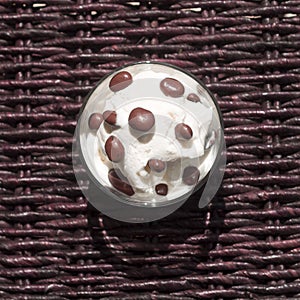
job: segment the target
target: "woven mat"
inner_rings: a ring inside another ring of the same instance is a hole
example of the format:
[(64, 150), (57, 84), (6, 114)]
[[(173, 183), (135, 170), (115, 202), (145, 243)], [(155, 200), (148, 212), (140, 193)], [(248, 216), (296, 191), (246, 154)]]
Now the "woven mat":
[[(299, 0), (279, 1), (227, 1), (215, 0), (193, 1), (158, 0), (127, 3), (121, 0), (45, 0), (41, 1), (21, 0), (8, 1), (0, 0), (0, 270), (0, 298), (36, 300), (53, 299), (163, 299), (300, 299), (300, 191), (300, 117), (300, 4)], [(204, 81), (216, 96), (224, 115), (226, 140), (228, 149), (228, 166), (220, 192), (209, 207), (200, 211), (190, 203), (163, 220), (149, 224), (135, 225), (118, 222), (102, 215), (89, 205), (78, 187), (72, 169), (71, 146), (78, 113), (85, 96), (100, 78), (115, 68), (131, 62), (148, 59), (171, 63), (190, 71)]]

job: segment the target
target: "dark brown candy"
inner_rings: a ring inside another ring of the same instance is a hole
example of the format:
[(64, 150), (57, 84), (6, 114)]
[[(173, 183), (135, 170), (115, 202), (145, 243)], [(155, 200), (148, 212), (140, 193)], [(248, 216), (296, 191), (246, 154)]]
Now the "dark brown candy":
[(130, 85), (133, 81), (132, 77), (130, 73), (126, 71), (122, 71), (118, 73), (111, 79), (109, 86), (110, 88), (113, 92), (117, 92), (126, 88)]
[(197, 183), (199, 179), (200, 175), (200, 173), (197, 167), (191, 166), (187, 167), (184, 170), (182, 178), (183, 182), (187, 185), (193, 185)]
[(105, 150), (108, 157), (110, 161), (115, 162), (115, 163), (119, 162), (124, 158), (125, 152), (124, 148), (121, 142), (118, 138), (114, 136), (110, 136), (107, 140), (105, 144)]
[(170, 96), (176, 98), (181, 97), (184, 93), (185, 90), (184, 87), (181, 82), (173, 78), (165, 78), (165, 79), (161, 81), (160, 86), (161, 91), (167, 96)]
[(110, 182), (114, 188), (123, 193), (129, 196), (131, 196), (135, 193), (133, 189), (129, 183), (126, 177), (125, 178), (119, 169), (111, 169), (108, 174), (108, 177)]
[(193, 135), (193, 131), (192, 130), (187, 124), (181, 123), (177, 125), (176, 124), (175, 131), (175, 135), (178, 140), (187, 140), (191, 139)]
[(155, 124), (155, 120), (154, 116), (152, 112), (139, 107), (131, 111), (128, 121), (131, 128), (141, 131), (145, 132), (150, 130), (154, 125)]
[(117, 119), (117, 115), (115, 111), (106, 111), (103, 113), (103, 117), (105, 121), (106, 122), (111, 125), (116, 125)]
[(89, 123), (89, 128), (92, 130), (98, 130), (103, 121), (103, 117), (102, 114), (98, 113), (93, 113), (89, 118), (88, 125)]
[(189, 101), (197, 103), (197, 102), (201, 102), (200, 97), (194, 93), (192, 93), (187, 96), (187, 100), (189, 100)]
[(153, 171), (158, 172), (158, 173), (164, 171), (166, 167), (166, 163), (164, 161), (157, 159), (150, 159), (148, 162), (147, 166)]
[(158, 184), (157, 186), (156, 184), (155, 190), (158, 195), (160, 195), (164, 196), (168, 194), (168, 186), (165, 184)]

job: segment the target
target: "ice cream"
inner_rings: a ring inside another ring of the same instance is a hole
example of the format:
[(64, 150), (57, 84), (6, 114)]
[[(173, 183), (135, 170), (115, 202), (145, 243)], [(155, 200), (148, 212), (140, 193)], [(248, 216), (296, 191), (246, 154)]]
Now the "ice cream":
[(156, 202), (161, 202), (175, 199), (191, 191), (208, 173), (215, 159), (218, 149), (218, 132), (220, 125), (218, 113), (213, 101), (208, 93), (195, 79), (180, 71), (164, 65), (144, 63), (130, 66), (106, 78), (99, 85), (90, 96), (81, 119), (81, 145), (86, 162), (94, 176), (102, 185), (118, 193), (129, 201)]

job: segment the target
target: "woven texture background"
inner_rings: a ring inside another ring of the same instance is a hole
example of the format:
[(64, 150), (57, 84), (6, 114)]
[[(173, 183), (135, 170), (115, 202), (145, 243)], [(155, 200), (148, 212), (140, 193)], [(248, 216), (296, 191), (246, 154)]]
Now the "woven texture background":
[[(299, 199), (300, 173), (300, 0), (278, 1), (225, 1), (215, 0), (193, 1), (158, 0), (130, 3), (120, 0), (46, 0), (40, 1), (22, 0), (0, 2), (0, 299), (52, 300), (77, 299), (159, 299), (163, 300), (184, 299), (300, 299), (300, 203)], [(204, 81), (216, 96), (224, 115), (226, 140), (228, 149), (228, 166), (222, 188), (210, 207), (200, 211), (189, 204), (169, 217), (155, 223), (139, 225), (124, 224), (104, 217), (87, 204), (76, 183), (72, 168), (71, 145), (78, 112), (85, 96), (100, 78), (115, 68), (123, 64), (146, 59), (168, 62), (190, 71)]]

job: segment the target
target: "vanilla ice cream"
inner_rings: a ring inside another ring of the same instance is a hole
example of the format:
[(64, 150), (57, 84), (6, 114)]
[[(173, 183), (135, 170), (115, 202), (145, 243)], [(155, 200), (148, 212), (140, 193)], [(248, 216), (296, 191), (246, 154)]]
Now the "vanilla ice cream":
[(82, 152), (88, 167), (100, 184), (116, 192), (129, 201), (158, 203), (175, 199), (193, 190), (198, 183), (205, 178), (213, 163), (218, 151), (218, 133), (221, 127), (218, 113), (214, 103), (207, 91), (192, 77), (178, 70), (165, 65), (143, 63), (127, 67), (109, 76), (100, 83), (90, 96), (82, 116), (80, 140)]

